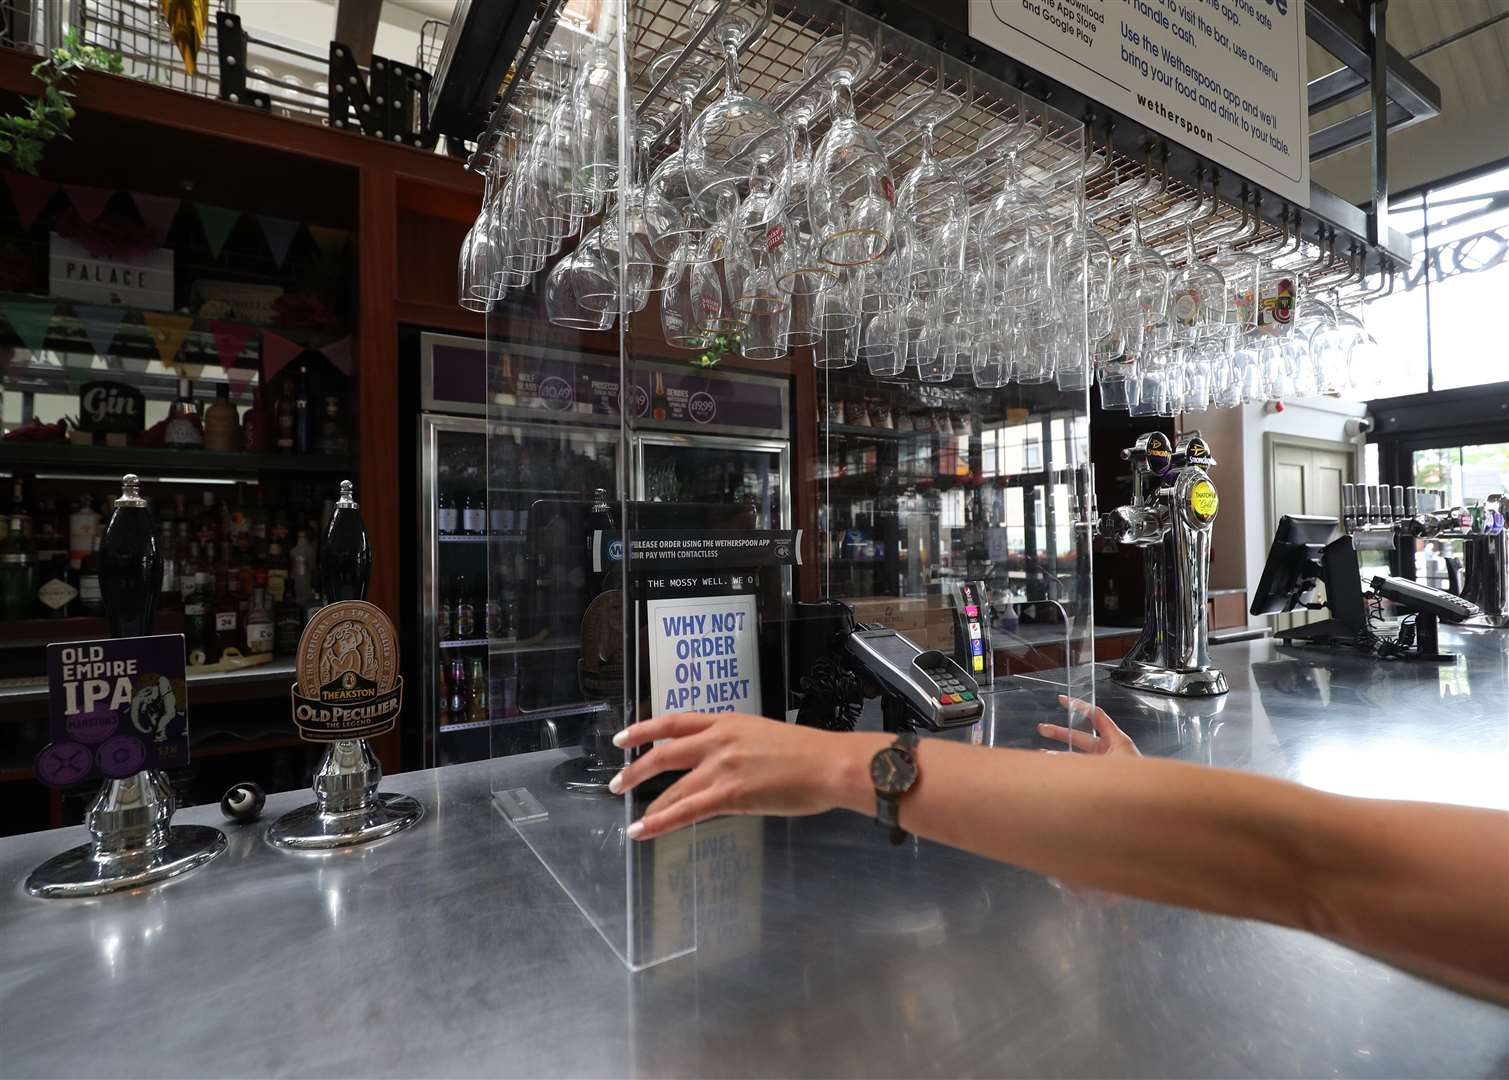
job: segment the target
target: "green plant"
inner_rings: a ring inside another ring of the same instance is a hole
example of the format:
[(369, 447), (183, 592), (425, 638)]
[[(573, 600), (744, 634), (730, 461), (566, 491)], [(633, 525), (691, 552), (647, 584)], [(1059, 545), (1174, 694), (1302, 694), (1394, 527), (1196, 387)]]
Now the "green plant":
[(706, 368), (715, 366), (724, 356), (737, 353), (743, 335), (736, 331), (714, 333), (711, 337), (708, 348), (689, 361), (692, 366)]
[(40, 98), (28, 99), (22, 113), (0, 116), (0, 152), (17, 171), (35, 175), (48, 142), (57, 137), (67, 137), (67, 130), (75, 112), (72, 104), (73, 94), (66, 88), (81, 70), (98, 70), (119, 74), (123, 71), (121, 55), (96, 46), (81, 43), (76, 28), (69, 28), (65, 43), (32, 68), (32, 75), (42, 83), (43, 90)]

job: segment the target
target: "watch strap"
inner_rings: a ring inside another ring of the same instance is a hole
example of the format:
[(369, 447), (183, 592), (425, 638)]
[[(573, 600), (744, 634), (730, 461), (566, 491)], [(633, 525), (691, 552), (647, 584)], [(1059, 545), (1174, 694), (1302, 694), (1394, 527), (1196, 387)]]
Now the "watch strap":
[[(900, 845), (908, 835), (899, 825), (900, 796), (876, 790), (876, 821), (879, 826), (888, 829), (889, 841), (894, 845)], [(916, 748), (921, 740), (915, 731), (908, 731), (900, 734), (887, 750), (895, 750), (906, 754), (916, 766)]]

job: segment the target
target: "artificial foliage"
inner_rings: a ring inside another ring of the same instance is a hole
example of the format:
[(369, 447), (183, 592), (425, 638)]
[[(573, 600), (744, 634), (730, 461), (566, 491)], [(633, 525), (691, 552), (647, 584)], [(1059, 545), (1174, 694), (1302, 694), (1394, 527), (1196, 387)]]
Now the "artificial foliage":
[(11, 167), (22, 173), (36, 175), (47, 144), (54, 138), (65, 137), (75, 113), (72, 103), (74, 95), (67, 88), (81, 70), (98, 70), (118, 74), (123, 70), (121, 55), (102, 48), (82, 43), (75, 28), (70, 28), (64, 43), (32, 68), (32, 75), (42, 83), (42, 96), (27, 99), (22, 113), (0, 116), (0, 150)]
[(741, 334), (735, 331), (712, 333), (706, 348), (689, 362), (695, 367), (707, 368), (715, 366), (725, 355), (737, 353), (741, 342)]

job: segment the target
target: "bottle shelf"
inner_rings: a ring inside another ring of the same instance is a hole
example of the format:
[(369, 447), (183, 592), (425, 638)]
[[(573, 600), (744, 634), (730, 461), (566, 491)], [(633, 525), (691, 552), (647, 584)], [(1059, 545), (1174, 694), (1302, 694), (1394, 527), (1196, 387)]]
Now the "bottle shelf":
[(492, 642), (491, 655), (503, 655), (573, 650), (580, 648), (580, 639), (563, 639), (536, 641), (498, 640)]
[(594, 714), (605, 711), (608, 706), (603, 702), (582, 702), (575, 704), (508, 714), (496, 714), (484, 720), (467, 721), (438, 725), (440, 733), (447, 733), (509, 725), (519, 723)]
[(480, 535), (438, 535), (437, 540), (441, 543), (482, 544), (496, 541), (509, 543), (522, 542), (526, 539), (524, 532), (510, 531)]
[(339, 473), (352, 474), (356, 468), (352, 456), (289, 455), (234, 453), (139, 447), (118, 447), (83, 445), (64, 442), (44, 443), (0, 441), (0, 468), (20, 466), (66, 470), (101, 470), (117, 477), (124, 472), (181, 474), (245, 475), (266, 472)]
[(438, 642), (438, 647), (442, 649), (454, 649), (480, 647), (485, 647), (490, 643), (488, 638), (470, 638), (468, 639), (451, 639)]

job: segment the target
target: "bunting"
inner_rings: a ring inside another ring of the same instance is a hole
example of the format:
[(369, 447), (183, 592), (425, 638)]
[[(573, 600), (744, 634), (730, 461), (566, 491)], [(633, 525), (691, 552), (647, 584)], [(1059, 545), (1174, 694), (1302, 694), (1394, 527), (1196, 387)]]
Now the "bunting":
[(264, 383), (270, 383), (292, 360), (305, 351), (303, 346), (274, 333), (264, 332), (262, 336), (263, 368)]
[(351, 339), (349, 335), (344, 338), (321, 347), (320, 352), (339, 370), (347, 376), (352, 375)]
[(143, 316), (152, 331), (154, 342), (163, 365), (168, 367), (172, 366), (185, 337), (193, 323), (192, 317), (173, 313), (153, 312), (143, 312)]
[(240, 211), (203, 203), (194, 203), (208, 244), (213, 257), (218, 259), (231, 232), (240, 217)]
[(6, 172), (5, 177), (22, 230), (28, 230), (59, 188), (57, 183), (20, 173)]
[(212, 320), (209, 324), (220, 366), (228, 371), (234, 366), (246, 346), (257, 333), (255, 328), (246, 324), (220, 320)]
[(349, 230), (325, 226), (313, 225), (308, 225), (307, 228), (314, 241), (324, 255), (328, 257), (338, 252), (346, 245), (349, 235)]
[(87, 222), (93, 222), (100, 217), (115, 192), (111, 189), (75, 184), (65, 184), (63, 186), (76, 212)]
[(74, 304), (74, 310), (81, 323), (94, 351), (94, 355), (103, 356), (110, 355), (112, 344), (118, 328), (126, 313), (126, 309), (119, 305), (96, 305)]
[(258, 214), (257, 219), (262, 229), (264, 237), (273, 256), (276, 266), (281, 269), (286, 259), (294, 239), (300, 227), (300, 222), (271, 215)]
[(233, 400), (239, 400), (245, 393), (247, 388), (256, 376), (256, 369), (245, 367), (226, 367), (225, 372), (226, 380), (229, 385)]
[(14, 301), (0, 304), (0, 308), (24, 347), (34, 353), (44, 349), (56, 305), (49, 303), (38, 303)]
[(167, 235), (175, 219), (181, 204), (181, 199), (170, 196), (160, 196), (132, 193), (133, 198), (139, 217), (151, 233), (159, 248), (165, 245)]
[(179, 360), (174, 367), (179, 375), (190, 379), (192, 381), (199, 382), (205, 364), (194, 362), (193, 363)]

